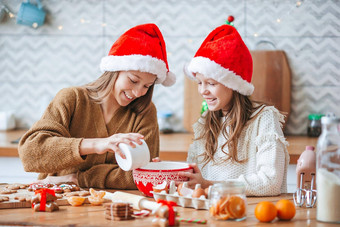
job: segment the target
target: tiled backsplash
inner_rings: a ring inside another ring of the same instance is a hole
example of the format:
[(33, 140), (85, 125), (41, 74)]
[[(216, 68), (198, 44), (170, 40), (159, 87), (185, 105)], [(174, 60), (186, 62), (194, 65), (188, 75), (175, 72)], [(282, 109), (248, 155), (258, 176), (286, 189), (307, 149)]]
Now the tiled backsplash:
[[(183, 113), (183, 87), (184, 75), (182, 71), (183, 65), (192, 57), (207, 34), (214, 28), (224, 23), (228, 15), (234, 15), (236, 27), (250, 49), (260, 48), (261, 41), (271, 43), (268, 48), (282, 49), (286, 52), (292, 73), (292, 91), (291, 114), (285, 131), (290, 134), (306, 134), (308, 113), (320, 113), (333, 112), (340, 117), (340, 44), (340, 0), (283, 1), (275, 0), (157, 0), (140, 1), (136, 0), (85, 0), (42, 0), (43, 7), (47, 14), (46, 23), (37, 29), (15, 24), (15, 19), (7, 15), (0, 23), (0, 110), (14, 110), (18, 127), (29, 127), (39, 118), (46, 105), (61, 88), (76, 85), (81, 85), (100, 77), (99, 65), (101, 58), (106, 55), (114, 41), (127, 29), (138, 24), (155, 22), (163, 33), (167, 46), (170, 70), (177, 74), (177, 83), (171, 88), (156, 86), (153, 100), (159, 110), (169, 110), (175, 113), (174, 124), (177, 131), (183, 130), (181, 121)], [(15, 15), (18, 11), (22, 0), (2, 0), (0, 6), (5, 4)]]

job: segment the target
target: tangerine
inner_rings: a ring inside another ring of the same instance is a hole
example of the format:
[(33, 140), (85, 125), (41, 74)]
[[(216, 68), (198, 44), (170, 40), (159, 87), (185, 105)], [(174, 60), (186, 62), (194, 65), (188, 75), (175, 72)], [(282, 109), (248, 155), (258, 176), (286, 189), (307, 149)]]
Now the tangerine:
[(70, 204), (73, 206), (80, 206), (84, 203), (85, 199), (85, 197), (73, 196), (69, 197), (68, 196), (67, 200), (69, 203)]
[(97, 191), (92, 188), (90, 188), (90, 191), (89, 189), (91, 196), (95, 197), (102, 198), (105, 196), (106, 192), (104, 191)]
[(255, 208), (255, 216), (259, 221), (264, 222), (270, 222), (275, 219), (275, 218), (277, 215), (277, 209), (275, 205), (271, 202), (267, 201), (262, 201), (257, 204)]
[(231, 217), (236, 218), (236, 219), (241, 218), (245, 215), (246, 207), (245, 201), (240, 197), (238, 196), (231, 196), (228, 200), (227, 205), (227, 209)]
[(282, 199), (278, 201), (275, 206), (276, 206), (277, 210), (277, 217), (281, 220), (290, 220), (295, 216), (296, 210), (294, 203), (289, 200), (285, 199)]

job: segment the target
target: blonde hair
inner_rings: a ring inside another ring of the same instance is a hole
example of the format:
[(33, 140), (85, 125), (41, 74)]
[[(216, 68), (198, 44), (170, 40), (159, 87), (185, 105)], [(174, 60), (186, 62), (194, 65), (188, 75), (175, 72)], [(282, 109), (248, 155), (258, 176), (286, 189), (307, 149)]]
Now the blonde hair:
[[(114, 87), (114, 86), (119, 74), (119, 71), (112, 72), (108, 71), (102, 74), (98, 79), (88, 84), (84, 85), (86, 89), (91, 100), (92, 100), (96, 103), (101, 104), (105, 98), (109, 95)], [(149, 108), (150, 104), (151, 104), (153, 92), (154, 85), (150, 86), (146, 94), (136, 99), (129, 104), (128, 107), (138, 114), (142, 113)]]
[[(229, 160), (234, 161), (238, 163), (243, 163), (248, 159), (239, 160), (237, 154), (237, 148), (238, 140), (243, 129), (246, 124), (251, 118), (251, 115), (262, 105), (253, 105), (256, 103), (261, 104), (261, 103), (253, 101), (247, 96), (242, 95), (234, 90), (230, 109), (226, 117), (227, 120), (223, 122), (220, 121), (220, 119), (223, 115), (222, 110), (214, 111), (208, 111), (204, 118), (205, 119), (203, 127), (203, 132), (196, 140), (204, 139), (205, 143), (205, 153), (200, 155), (203, 156), (203, 160), (204, 166), (210, 161), (217, 162), (214, 159), (214, 154), (216, 153), (218, 146), (218, 138), (221, 132), (227, 142), (221, 146), (222, 152), (226, 155), (225, 159), (220, 161), (225, 161)], [(228, 148), (228, 153), (223, 150), (227, 146)], [(229, 130), (227, 131), (228, 126)]]

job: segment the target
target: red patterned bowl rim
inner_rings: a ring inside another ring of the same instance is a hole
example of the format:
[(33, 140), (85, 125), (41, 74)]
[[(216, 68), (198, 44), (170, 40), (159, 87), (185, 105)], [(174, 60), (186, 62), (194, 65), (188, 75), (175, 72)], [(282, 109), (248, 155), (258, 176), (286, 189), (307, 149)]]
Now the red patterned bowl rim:
[(184, 171), (188, 170), (193, 169), (193, 168), (189, 166), (190, 167), (178, 169), (162, 170), (158, 170), (144, 169), (140, 169), (142, 168), (135, 169), (136, 171), (149, 172), (171, 172)]

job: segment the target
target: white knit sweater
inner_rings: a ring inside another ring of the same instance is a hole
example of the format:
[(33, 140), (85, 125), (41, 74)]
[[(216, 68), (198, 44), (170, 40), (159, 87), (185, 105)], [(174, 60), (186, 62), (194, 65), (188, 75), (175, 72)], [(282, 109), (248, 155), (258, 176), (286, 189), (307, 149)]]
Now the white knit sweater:
[[(288, 144), (286, 141), (281, 128), (284, 121), (284, 117), (277, 109), (272, 106), (264, 106), (251, 115), (254, 116), (259, 113), (254, 119), (250, 120), (241, 133), (238, 143), (237, 152), (239, 160), (248, 159), (246, 163), (241, 163), (233, 162), (229, 160), (225, 161), (225, 155), (221, 150), (222, 145), (227, 141), (221, 133), (218, 139), (218, 150), (214, 155), (215, 163), (209, 162), (206, 166), (202, 163), (203, 157), (198, 155), (205, 153), (204, 141), (200, 140), (195, 140), (190, 146), (187, 161), (190, 163), (196, 163), (200, 169), (203, 177), (208, 180), (213, 181), (224, 181), (230, 179), (237, 179), (241, 181), (246, 185), (246, 196), (272, 196), (287, 192), (287, 170), (289, 162), (289, 155), (286, 147)], [(195, 134), (196, 139), (203, 129), (202, 124), (205, 120), (201, 117), (193, 126)], [(228, 152), (227, 145), (223, 151)], [(225, 116), (221, 120), (225, 120)]]

